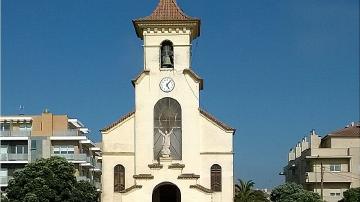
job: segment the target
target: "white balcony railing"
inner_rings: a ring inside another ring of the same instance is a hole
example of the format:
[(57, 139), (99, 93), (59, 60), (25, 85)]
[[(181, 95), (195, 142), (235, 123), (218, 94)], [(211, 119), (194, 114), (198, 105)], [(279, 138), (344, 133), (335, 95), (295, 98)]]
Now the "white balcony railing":
[(4, 131), (0, 131), (0, 136), (3, 137), (12, 137), (10, 136), (19, 137), (27, 137), (31, 135), (31, 131), (29, 130), (2, 130)]
[(89, 178), (85, 176), (76, 176), (77, 181), (86, 181), (90, 182), (91, 181), (90, 178)]
[(312, 149), (311, 150), (311, 156), (317, 156), (321, 157), (326, 156), (332, 157), (343, 156), (348, 156), (349, 154), (348, 148), (314, 148)]
[[(352, 182), (353, 174), (350, 172), (324, 172), (323, 175), (323, 181), (326, 182)], [(321, 180), (321, 172), (307, 172), (306, 175), (306, 182), (310, 183), (314, 183), (318, 182), (318, 184)]]
[(0, 176), (0, 184), (3, 185), (7, 185), (9, 180), (14, 178), (12, 177), (14, 176)]
[(69, 161), (81, 161), (88, 162), (90, 161), (88, 156), (85, 154), (54, 154), (54, 153), (50, 155), (55, 156), (59, 156), (64, 158)]
[(77, 136), (81, 135), (79, 130), (75, 129), (69, 129), (67, 130), (59, 131), (55, 131), (53, 132), (53, 136)]
[(19, 154), (8, 153), (4, 154), (0, 154), (0, 160), (3, 161), (27, 161), (28, 159), (28, 154)]

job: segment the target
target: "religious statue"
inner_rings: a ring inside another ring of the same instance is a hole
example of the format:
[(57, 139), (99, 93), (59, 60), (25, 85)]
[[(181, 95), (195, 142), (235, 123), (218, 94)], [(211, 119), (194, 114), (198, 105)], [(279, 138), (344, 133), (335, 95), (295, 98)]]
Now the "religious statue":
[(171, 135), (173, 134), (173, 127), (170, 131), (170, 132), (167, 130), (165, 130), (165, 133), (163, 132), (159, 129), (158, 130), (159, 132), (162, 136), (162, 147), (161, 154), (164, 156), (170, 156), (171, 153), (170, 150)]

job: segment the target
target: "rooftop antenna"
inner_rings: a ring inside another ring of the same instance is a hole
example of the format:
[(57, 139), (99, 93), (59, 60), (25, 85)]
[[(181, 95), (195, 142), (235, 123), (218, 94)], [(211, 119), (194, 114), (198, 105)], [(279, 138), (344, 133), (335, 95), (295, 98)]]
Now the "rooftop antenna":
[(23, 105), (19, 105), (19, 115), (24, 115), (23, 110), (24, 112), (24, 106)]

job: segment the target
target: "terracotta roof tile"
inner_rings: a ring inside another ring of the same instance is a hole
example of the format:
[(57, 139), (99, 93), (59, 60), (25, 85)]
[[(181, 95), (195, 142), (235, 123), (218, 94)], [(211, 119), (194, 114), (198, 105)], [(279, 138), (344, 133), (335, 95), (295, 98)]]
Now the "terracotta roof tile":
[(133, 24), (137, 35), (139, 38), (143, 39), (143, 33), (144, 29), (153, 28), (158, 28), (158, 26), (165, 26), (165, 27), (182, 29), (185, 27), (192, 29), (191, 35), (193, 39), (200, 36), (200, 23), (201, 25), (200, 19), (188, 16), (180, 9), (175, 0), (160, 0), (157, 6), (151, 15), (133, 20)]
[(234, 133), (236, 129), (233, 128), (220, 121), (214, 117), (214, 116), (203, 110), (199, 108), (200, 113), (209, 119), (217, 124), (221, 127), (226, 130), (234, 131)]
[(160, 0), (160, 1), (155, 9), (150, 16), (138, 19), (139, 20), (195, 20), (197, 19), (186, 15), (179, 7), (176, 2), (176, 0)]
[(126, 114), (120, 118), (116, 121), (107, 126), (100, 130), (101, 132), (105, 132), (109, 130), (118, 124), (122, 122), (133, 115), (134, 113), (135, 115), (135, 111), (131, 111), (133, 112), (128, 112), (130, 113)]
[(360, 137), (360, 123), (358, 123), (352, 126), (349, 126), (345, 128), (329, 133), (328, 137), (329, 136), (334, 137)]

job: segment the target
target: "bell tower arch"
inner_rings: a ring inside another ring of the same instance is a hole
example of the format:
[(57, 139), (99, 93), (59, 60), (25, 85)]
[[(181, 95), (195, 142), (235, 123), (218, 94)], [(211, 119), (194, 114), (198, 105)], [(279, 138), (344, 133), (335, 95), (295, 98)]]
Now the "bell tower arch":
[(172, 68), (175, 70), (180, 70), (189, 69), (191, 65), (190, 63), (191, 51), (191, 42), (200, 35), (200, 20), (186, 15), (178, 6), (175, 0), (160, 0), (158, 5), (151, 15), (146, 17), (134, 20), (133, 21), (137, 36), (144, 41), (144, 70), (154, 70), (158, 71), (162, 69), (167, 69)]

